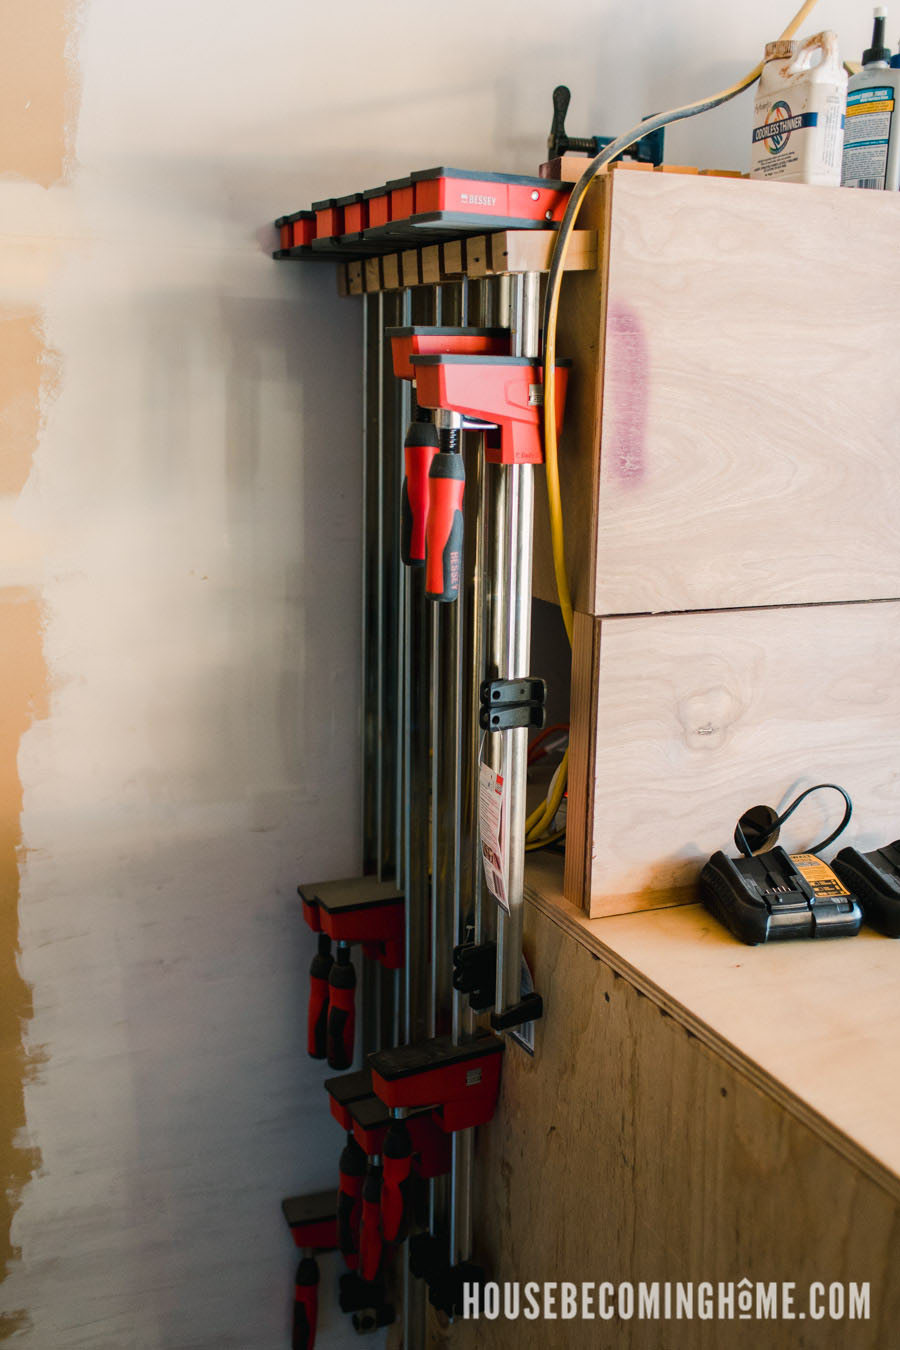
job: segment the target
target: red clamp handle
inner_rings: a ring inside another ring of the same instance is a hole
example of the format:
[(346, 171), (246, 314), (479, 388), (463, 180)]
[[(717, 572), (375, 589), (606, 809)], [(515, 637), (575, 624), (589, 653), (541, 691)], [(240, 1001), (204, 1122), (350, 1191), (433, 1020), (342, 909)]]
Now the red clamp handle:
[(310, 968), (310, 991), (308, 1011), (308, 1036), (307, 1045), (309, 1056), (318, 1059), (325, 1059), (327, 1055), (327, 1028), (329, 997), (329, 977), (333, 962), (331, 951), (331, 941), (327, 934), (320, 933), (318, 939), (318, 950), (312, 961)]
[(439, 447), (437, 430), (432, 421), (411, 423), (404, 442), (405, 477), (403, 482), (401, 508), (401, 555), (403, 563), (410, 566), (424, 565), (426, 555), (426, 527), (429, 510), (429, 470)]
[(338, 1244), (349, 1270), (356, 1271), (358, 1265), (359, 1253), (362, 1190), (366, 1167), (366, 1154), (350, 1133), (339, 1161), (339, 1186), (337, 1210), (338, 1234)]
[(462, 569), (463, 527), (462, 507), (465, 488), (465, 469), (462, 455), (454, 452), (439, 452), (433, 458), (429, 472), (429, 505), (427, 523), (427, 549), (426, 594), (428, 598), (441, 602), (449, 602), (457, 599)]
[(383, 1237), (381, 1208), (382, 1170), (380, 1165), (370, 1162), (367, 1171), (363, 1187), (359, 1247), (359, 1271), (363, 1279), (370, 1282), (375, 1280), (381, 1264)]
[(292, 1328), (292, 1350), (313, 1350), (315, 1340), (317, 1321), (319, 1271), (317, 1263), (313, 1257), (304, 1257), (300, 1262), (296, 1273)]
[(355, 1030), (355, 998), (356, 976), (350, 960), (350, 946), (338, 945), (337, 959), (331, 968), (329, 976), (329, 997), (327, 1031), (327, 1061), (330, 1067), (339, 1071), (350, 1068), (353, 1061)]
[(383, 1180), (381, 1206), (384, 1239), (391, 1242), (404, 1240), (409, 1230), (412, 1208), (412, 1163), (413, 1145), (408, 1127), (403, 1120), (393, 1120), (385, 1137), (382, 1156), (383, 1164)]

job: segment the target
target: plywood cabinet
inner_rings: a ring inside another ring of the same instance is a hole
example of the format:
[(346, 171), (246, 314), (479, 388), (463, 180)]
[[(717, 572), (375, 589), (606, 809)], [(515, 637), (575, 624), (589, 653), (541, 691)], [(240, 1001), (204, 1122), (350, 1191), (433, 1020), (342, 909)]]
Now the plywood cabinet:
[[(599, 269), (566, 277), (559, 350), (573, 358), (561, 459), (569, 563), (577, 609), (595, 615), (894, 598), (900, 589), (900, 196), (696, 176), (623, 172), (599, 182), (584, 210), (599, 233)], [(552, 573), (543, 541), (536, 560), (536, 592), (554, 600)]]
[[(823, 779), (846, 785), (857, 803), (851, 840), (873, 847), (900, 834), (900, 730), (898, 605), (900, 581), (900, 197), (696, 176), (622, 172), (597, 183), (584, 209), (598, 237), (598, 268), (565, 278), (559, 351), (574, 358), (560, 458), (568, 560), (578, 616), (574, 658), (566, 895), (594, 915), (672, 903), (689, 895), (700, 866), (712, 850), (728, 846), (738, 814), (759, 800), (776, 806), (792, 792)], [(555, 598), (543, 504), (538, 509), (535, 591), (543, 599)]]
[[(796, 1296), (794, 1318), (614, 1317), (546, 1321), (462, 1320), (430, 1337), (431, 1350), (510, 1350), (523, 1344), (562, 1350), (800, 1350), (879, 1350), (896, 1344), (900, 1302), (897, 1243), (900, 1226), (898, 1051), (892, 1029), (898, 1012), (898, 944), (868, 932), (849, 943), (776, 944), (744, 951), (699, 905), (588, 922), (560, 900), (547, 862), (534, 861), (525, 942), (545, 1003), (533, 1060), (512, 1045), (506, 1051), (498, 1116), (477, 1138), (476, 1256), (492, 1281), (648, 1285), (791, 1282)], [(869, 1316), (804, 1321), (811, 1282), (868, 1285)]]

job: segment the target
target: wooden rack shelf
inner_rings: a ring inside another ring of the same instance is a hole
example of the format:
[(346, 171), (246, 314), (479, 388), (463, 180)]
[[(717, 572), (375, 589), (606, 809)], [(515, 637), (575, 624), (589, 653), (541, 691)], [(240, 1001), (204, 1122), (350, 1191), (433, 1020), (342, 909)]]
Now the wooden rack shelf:
[[(467, 277), (473, 279), (524, 272), (547, 272), (557, 232), (550, 230), (517, 230), (459, 239), (442, 244), (434, 244), (339, 265), (337, 269), (339, 294), (344, 295), (362, 295), (422, 285), (431, 286)], [(597, 231), (586, 229), (575, 231), (566, 263), (566, 271), (592, 270), (597, 264)]]

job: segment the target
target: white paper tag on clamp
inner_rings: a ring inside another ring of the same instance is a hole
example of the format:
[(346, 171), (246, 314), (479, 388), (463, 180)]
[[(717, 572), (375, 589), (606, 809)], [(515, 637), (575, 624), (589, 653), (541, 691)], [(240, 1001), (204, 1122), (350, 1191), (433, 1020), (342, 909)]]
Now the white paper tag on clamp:
[(503, 844), (504, 804), (504, 779), (488, 765), (481, 763), (479, 773), (479, 828), (485, 881), (488, 889), (508, 914), (508, 884)]

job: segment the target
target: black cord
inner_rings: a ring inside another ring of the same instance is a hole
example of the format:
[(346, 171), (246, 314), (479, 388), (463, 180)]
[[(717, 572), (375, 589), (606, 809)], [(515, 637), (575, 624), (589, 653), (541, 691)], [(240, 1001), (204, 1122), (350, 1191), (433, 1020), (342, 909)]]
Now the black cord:
[[(806, 850), (811, 853), (817, 853), (833, 842), (844, 830), (850, 821), (852, 813), (852, 802), (847, 792), (837, 784), (824, 783), (810, 787), (800, 794), (783, 813), (772, 821), (767, 837), (771, 837), (787, 820), (810, 793), (825, 789), (832, 789), (841, 794), (845, 803), (844, 815), (838, 826), (824, 839)], [(742, 854), (747, 857), (753, 856), (753, 851), (744, 834), (739, 820), (735, 832), (735, 839)]]

